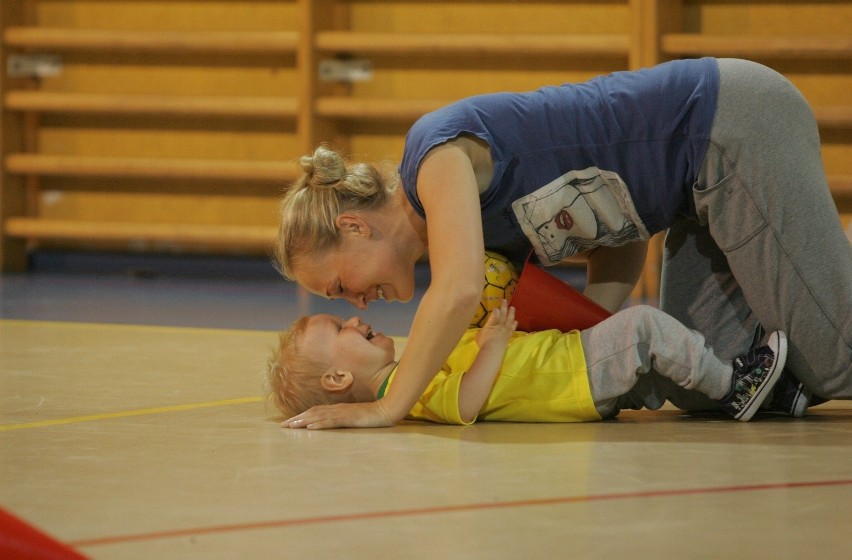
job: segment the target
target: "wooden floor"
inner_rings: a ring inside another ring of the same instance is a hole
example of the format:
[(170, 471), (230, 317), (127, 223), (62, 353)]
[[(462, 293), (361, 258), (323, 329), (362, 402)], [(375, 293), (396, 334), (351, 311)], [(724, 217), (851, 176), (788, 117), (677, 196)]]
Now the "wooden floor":
[(0, 354), (3, 360), (0, 402), (0, 505), (86, 555), (101, 558), (618, 558), (847, 558), (852, 544), (852, 406), (828, 402), (800, 421), (769, 417), (745, 424), (710, 416), (693, 418), (673, 411), (623, 413), (617, 421), (578, 425), (482, 424), (467, 428), (413, 423), (383, 430), (310, 432), (283, 430), (261, 400), (260, 370), (276, 335), (270, 332), (0, 320)]
[(852, 405), (849, 401), (824, 404), (799, 421), (768, 416), (743, 424), (713, 416), (691, 417), (673, 410), (625, 412), (615, 421), (577, 425), (482, 424), (467, 428), (409, 423), (390, 429), (313, 432), (284, 430), (260, 397), (262, 365), (276, 338), (275, 332), (8, 320), (0, 321), (0, 506), (87, 556), (99, 559), (378, 558), (749, 558), (848, 558), (852, 545)]

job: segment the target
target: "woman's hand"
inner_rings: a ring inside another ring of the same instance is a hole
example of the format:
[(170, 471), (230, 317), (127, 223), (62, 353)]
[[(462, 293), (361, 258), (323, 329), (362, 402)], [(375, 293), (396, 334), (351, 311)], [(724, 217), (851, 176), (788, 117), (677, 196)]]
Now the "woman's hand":
[(361, 403), (349, 403), (315, 406), (304, 412), (283, 422), (282, 427), (298, 429), (303, 428), (312, 429), (343, 428), (347, 427), (354, 428), (387, 427), (392, 426), (396, 423), (390, 418), (380, 400), (375, 402)]

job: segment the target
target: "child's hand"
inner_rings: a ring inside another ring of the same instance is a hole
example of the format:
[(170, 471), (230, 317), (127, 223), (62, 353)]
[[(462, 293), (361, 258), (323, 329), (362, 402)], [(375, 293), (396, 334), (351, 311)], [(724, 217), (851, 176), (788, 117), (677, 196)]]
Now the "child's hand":
[(515, 319), (515, 307), (509, 307), (507, 302), (504, 298), (499, 308), (496, 308), (491, 311), (485, 324), (477, 335), (476, 340), (477, 344), (481, 348), (490, 343), (497, 343), (505, 346), (508, 341), (517, 328), (517, 322)]

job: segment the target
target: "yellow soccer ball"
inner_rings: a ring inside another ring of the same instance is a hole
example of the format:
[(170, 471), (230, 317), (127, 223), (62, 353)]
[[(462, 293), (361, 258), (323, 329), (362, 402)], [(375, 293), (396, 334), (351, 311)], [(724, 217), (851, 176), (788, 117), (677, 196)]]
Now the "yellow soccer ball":
[(483, 291), (480, 303), (476, 313), (470, 323), (471, 328), (483, 327), (489, 313), (492, 309), (499, 307), (503, 299), (510, 300), (518, 281), (518, 274), (512, 262), (500, 254), (490, 251), (485, 251), (485, 279)]

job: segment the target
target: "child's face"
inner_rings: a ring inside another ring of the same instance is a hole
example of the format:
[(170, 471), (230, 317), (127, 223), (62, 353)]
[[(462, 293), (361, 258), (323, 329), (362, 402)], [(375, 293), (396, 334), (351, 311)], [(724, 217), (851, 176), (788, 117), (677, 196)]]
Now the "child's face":
[(302, 341), (303, 350), (313, 356), (319, 356), (330, 362), (332, 367), (339, 371), (349, 371), (355, 376), (372, 374), (394, 360), (395, 352), (393, 339), (373, 331), (370, 325), (363, 323), (357, 316), (346, 320), (327, 314), (319, 314), (308, 318)]

